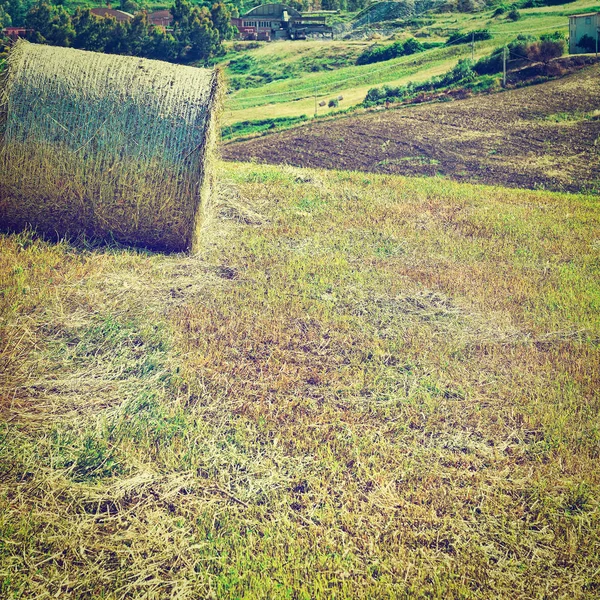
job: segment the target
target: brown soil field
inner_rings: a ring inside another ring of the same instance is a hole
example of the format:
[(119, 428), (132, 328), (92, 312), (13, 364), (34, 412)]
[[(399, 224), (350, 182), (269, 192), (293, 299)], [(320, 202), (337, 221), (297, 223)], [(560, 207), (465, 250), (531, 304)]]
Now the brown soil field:
[(222, 153), (225, 160), (252, 161), (310, 167), (410, 175), (439, 175), (462, 181), (514, 187), (539, 188), (561, 191), (599, 191), (600, 184), (600, 65), (596, 64), (563, 78), (532, 86), (450, 102), (388, 109), (313, 123), (297, 128), (253, 139), (225, 145)]

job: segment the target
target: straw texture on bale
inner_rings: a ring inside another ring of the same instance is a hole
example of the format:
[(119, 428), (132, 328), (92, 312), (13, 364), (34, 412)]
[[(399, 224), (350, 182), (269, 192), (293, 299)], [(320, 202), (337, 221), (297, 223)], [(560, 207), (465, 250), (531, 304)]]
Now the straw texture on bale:
[(219, 71), (168, 64), (158, 61), (38, 45), (19, 40), (11, 51), (0, 88), (0, 224), (6, 229), (20, 229), (29, 225), (44, 233), (60, 236), (84, 235), (169, 251), (193, 251), (197, 245), (202, 218), (214, 183), (211, 162), (215, 146), (221, 82)]

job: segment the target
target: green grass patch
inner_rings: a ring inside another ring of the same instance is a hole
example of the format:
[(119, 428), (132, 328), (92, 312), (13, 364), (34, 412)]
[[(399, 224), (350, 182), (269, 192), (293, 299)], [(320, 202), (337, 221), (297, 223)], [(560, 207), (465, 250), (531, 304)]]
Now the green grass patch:
[(307, 120), (307, 116), (303, 115), (299, 117), (287, 117), (247, 121), (239, 122), (222, 128), (222, 140), (228, 140), (244, 136), (257, 134), (269, 131), (284, 129), (297, 125)]

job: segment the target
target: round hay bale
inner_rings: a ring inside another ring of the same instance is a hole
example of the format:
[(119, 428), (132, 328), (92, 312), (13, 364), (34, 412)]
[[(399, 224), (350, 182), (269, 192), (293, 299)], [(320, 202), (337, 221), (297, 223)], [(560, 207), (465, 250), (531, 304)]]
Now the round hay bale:
[(59, 236), (84, 235), (167, 251), (195, 251), (202, 219), (214, 182), (212, 159), (214, 154), (222, 79), (218, 70), (201, 69), (151, 60), (39, 45), (20, 40), (11, 51), (0, 92), (0, 226), (13, 230), (31, 226), (44, 233)]

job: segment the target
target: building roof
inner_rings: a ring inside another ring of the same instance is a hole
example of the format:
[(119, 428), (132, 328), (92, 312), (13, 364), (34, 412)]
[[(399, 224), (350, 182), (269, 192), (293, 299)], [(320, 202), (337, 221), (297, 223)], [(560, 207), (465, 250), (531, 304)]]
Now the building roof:
[(159, 10), (148, 14), (147, 17), (149, 23), (157, 25), (170, 25), (173, 20), (173, 16), (170, 10)]
[(573, 15), (569, 15), (570, 18), (583, 17), (593, 16), (600, 15), (600, 13), (596, 12), (592, 12), (588, 13), (585, 13)]
[(255, 18), (260, 17), (264, 17), (282, 19), (285, 11), (289, 17), (301, 17), (301, 13), (295, 9), (286, 5), (277, 3), (271, 3), (258, 6), (250, 10), (243, 15), (245, 17), (251, 17)]
[(91, 13), (99, 17), (105, 18), (106, 17), (111, 17), (115, 18), (119, 22), (128, 21), (134, 18), (134, 15), (126, 12), (114, 9), (101, 7), (102, 8), (95, 8), (91, 9)]

